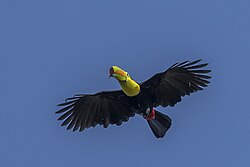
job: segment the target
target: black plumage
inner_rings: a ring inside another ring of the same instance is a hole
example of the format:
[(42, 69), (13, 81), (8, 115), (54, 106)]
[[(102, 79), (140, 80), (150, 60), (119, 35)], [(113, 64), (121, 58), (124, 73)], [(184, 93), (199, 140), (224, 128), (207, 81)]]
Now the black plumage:
[[(57, 120), (64, 120), (62, 126), (68, 125), (67, 129), (70, 129), (82, 131), (87, 128), (94, 127), (99, 124), (106, 128), (110, 124), (120, 126), (122, 123), (127, 121), (136, 114), (144, 115), (145, 117), (147, 109), (153, 110), (154, 107), (162, 106), (163, 107), (172, 106), (181, 101), (183, 96), (202, 90), (209, 83), (208, 79), (212, 78), (206, 74), (211, 71), (203, 69), (208, 63), (199, 64), (200, 60), (191, 62), (187, 61), (180, 63), (176, 63), (164, 72), (158, 73), (146, 81), (140, 84), (141, 90), (137, 96), (129, 97), (124, 94), (122, 90), (114, 91), (101, 92), (94, 94), (85, 94), (75, 95), (74, 97), (66, 99), (66, 102), (58, 105), (65, 107), (55, 113), (62, 114)], [(150, 127), (157, 138), (162, 138), (171, 125), (171, 119), (167, 116), (155, 110), (155, 119), (149, 120), (148, 121)]]

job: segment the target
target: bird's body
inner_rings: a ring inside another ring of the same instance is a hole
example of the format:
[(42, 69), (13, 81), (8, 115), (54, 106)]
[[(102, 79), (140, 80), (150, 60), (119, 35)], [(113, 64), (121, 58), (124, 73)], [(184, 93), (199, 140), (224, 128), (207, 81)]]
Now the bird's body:
[(124, 122), (128, 121), (129, 117), (132, 117), (136, 114), (142, 115), (147, 121), (156, 138), (162, 138), (171, 125), (171, 119), (167, 116), (155, 110), (154, 108), (160, 106), (164, 107), (173, 106), (178, 102), (180, 102), (182, 97), (203, 89), (201, 88), (206, 86), (210, 82), (206, 80), (211, 77), (203, 74), (210, 73), (210, 70), (205, 70), (199, 69), (207, 66), (207, 63), (197, 65), (201, 60), (191, 62), (187, 61), (175, 64), (165, 71), (161, 73), (158, 73), (146, 81), (140, 84), (133, 80), (127, 72), (116, 66), (112, 66), (109, 71), (111, 77), (113, 77), (120, 83), (122, 90), (114, 91), (100, 92), (96, 94), (92, 94), (86, 95), (87, 94), (76, 95), (72, 98), (68, 98), (65, 103), (58, 105), (60, 106), (66, 106), (55, 113), (65, 113), (57, 120), (64, 120), (62, 126), (69, 124), (67, 129), (73, 128), (73, 131), (77, 130), (82, 131), (86, 128), (93, 127), (99, 124), (106, 128), (110, 124), (120, 125)]

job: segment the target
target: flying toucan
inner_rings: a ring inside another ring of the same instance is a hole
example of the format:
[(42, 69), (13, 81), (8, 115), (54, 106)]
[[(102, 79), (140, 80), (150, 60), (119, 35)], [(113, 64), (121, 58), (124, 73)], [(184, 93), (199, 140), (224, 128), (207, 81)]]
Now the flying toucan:
[(169, 106), (173, 107), (176, 103), (181, 101), (183, 96), (202, 90), (203, 90), (203, 87), (207, 87), (208, 81), (211, 77), (207, 75), (211, 70), (202, 69), (209, 64), (207, 63), (200, 63), (201, 59), (192, 62), (186, 61), (174, 64), (164, 72), (158, 73), (153, 76), (144, 82), (138, 83), (132, 79), (129, 73), (116, 66), (112, 66), (109, 71), (109, 76), (115, 78), (119, 83), (122, 89), (123, 90), (111, 91), (105, 91), (94, 94), (78, 94), (70, 98), (67, 98), (66, 101), (58, 106), (65, 106), (55, 113), (59, 114), (63, 113), (57, 120), (64, 120), (62, 126), (68, 125), (67, 130), (72, 129), (82, 131), (90, 127), (94, 127), (99, 124), (106, 128), (111, 124), (114, 124), (118, 126), (127, 121), (136, 114), (140, 115), (145, 118), (154, 134), (158, 138), (163, 138), (171, 125), (171, 120), (168, 116), (161, 113), (153, 108), (160, 106), (165, 107)]

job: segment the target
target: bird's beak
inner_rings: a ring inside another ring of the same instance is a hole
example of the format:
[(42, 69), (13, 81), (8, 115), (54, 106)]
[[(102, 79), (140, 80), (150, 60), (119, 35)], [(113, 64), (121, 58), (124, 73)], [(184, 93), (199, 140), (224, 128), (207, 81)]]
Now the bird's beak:
[(112, 66), (109, 71), (109, 78), (111, 77), (115, 77), (112, 75), (114, 74), (114, 70)]
[(113, 77), (120, 81), (121, 80), (126, 80), (126, 76), (127, 78), (126, 73), (126, 72), (121, 69), (120, 68), (116, 66), (112, 66), (109, 71), (109, 78), (112, 77)]

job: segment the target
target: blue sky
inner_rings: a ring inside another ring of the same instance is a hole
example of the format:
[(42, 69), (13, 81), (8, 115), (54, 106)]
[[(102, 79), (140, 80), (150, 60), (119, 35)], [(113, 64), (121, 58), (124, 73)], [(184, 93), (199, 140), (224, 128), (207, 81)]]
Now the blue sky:
[[(47, 166), (141, 166), (200, 167), (223, 166), (230, 167), (250, 165), (250, 125), (249, 98), (250, 70), (249, 66), (250, 18), (250, 1), (244, 0), (158, 0), (154, 1), (144, 0), (123, 1), (117, 0), (98, 0), (94, 1), (80, 0), (45, 0), (41, 1), (27, 0), (1, 0), (0, 5), (0, 57), (1, 90), (0, 121), (0, 158), (1, 166), (11, 167), (18, 166), (34, 166), (38, 167)], [(200, 58), (210, 63), (209, 68), (213, 70), (211, 82), (208, 88), (203, 91), (184, 98), (175, 108), (158, 108), (173, 119), (173, 124), (166, 136), (160, 140), (155, 138), (144, 120), (139, 117), (135, 117), (120, 127), (111, 126), (107, 129), (100, 127), (89, 129), (81, 133), (68, 131), (56, 121), (57, 117), (54, 113), (58, 108), (56, 104), (61, 103), (66, 98), (78, 93), (93, 93), (103, 90), (119, 89), (117, 82), (112, 79), (108, 79), (108, 70), (111, 65), (118, 65), (125, 69), (139, 82), (144, 81), (155, 73), (164, 70), (176, 62), (187, 60), (195, 60)]]

